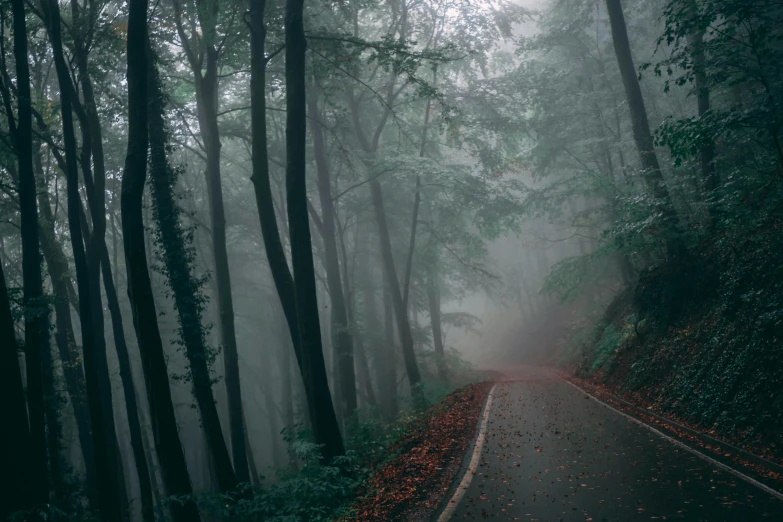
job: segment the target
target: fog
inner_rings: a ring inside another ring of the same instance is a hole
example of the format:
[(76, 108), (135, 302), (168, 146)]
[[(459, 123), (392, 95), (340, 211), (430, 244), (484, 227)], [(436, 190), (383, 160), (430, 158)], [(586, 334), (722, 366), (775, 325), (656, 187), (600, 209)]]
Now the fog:
[[(716, 25), (732, 19), (707, 0), (549, 0), (227, 1), (207, 0), (31, 2), (11, 1), (0, 6), (2, 120), (0, 124), (0, 324), (8, 427), (8, 469), (25, 469), (0, 515), (44, 504), (72, 520), (230, 520), (241, 498), (271, 520), (306, 520), (329, 464), (342, 462), (345, 481), (366, 477), (409, 421), (452, 392), (512, 365), (567, 366), (579, 361), (582, 341), (618, 296), (628, 296), (643, 274), (664, 272), (696, 245), (712, 244), (717, 219), (732, 227), (767, 205), (746, 203), (753, 194), (772, 194), (766, 175), (780, 167), (779, 65), (761, 65), (747, 73), (748, 57), (735, 61), (732, 43), (694, 23), (692, 9)], [(357, 486), (350, 482), (340, 494), (325, 493), (323, 521), (343, 509)], [(716, 174), (716, 156), (727, 164)]]

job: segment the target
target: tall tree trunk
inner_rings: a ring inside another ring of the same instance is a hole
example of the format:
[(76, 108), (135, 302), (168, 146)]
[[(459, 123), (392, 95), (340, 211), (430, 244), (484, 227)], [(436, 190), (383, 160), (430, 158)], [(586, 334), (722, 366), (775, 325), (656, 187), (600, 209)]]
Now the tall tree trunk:
[[(220, 173), (220, 142), (217, 118), (218, 106), (217, 51), (211, 47), (207, 49), (207, 61), (206, 72), (202, 84), (200, 119), (202, 132), (205, 138), (207, 165), (206, 173), (210, 208), (213, 253), (215, 265), (215, 277), (217, 289), (221, 343), (223, 348), (229, 416), (229, 427), (233, 460), (236, 477), (240, 482), (249, 482), (247, 455), (244, 440), (243, 415), (233, 303), (226, 240), (226, 224)], [(215, 470), (222, 473), (218, 462)]]
[[(88, 410), (81, 351), (76, 342), (70, 310), (69, 297), (70, 272), (67, 259), (54, 231), (55, 217), (52, 212), (48, 191), (43, 190), (38, 193), (38, 205), (40, 210), (39, 231), (40, 244), (51, 282), (54, 299), (55, 321), (56, 329), (55, 340), (62, 365), (67, 390), (72, 406), (77, 427), (77, 432), (85, 467), (88, 498), (93, 505), (97, 504), (96, 489), (96, 476), (91, 423)], [(42, 175), (43, 169), (40, 160), (40, 154), (36, 153), (34, 157), (35, 171)]]
[(643, 178), (663, 217), (667, 233), (676, 237), (667, 239), (667, 249), (670, 259), (680, 258), (685, 252), (684, 243), (676, 236), (679, 232), (679, 221), (660, 169), (648, 120), (647, 113), (631, 51), (621, 0), (606, 0), (607, 10), (609, 15), (614, 48), (631, 115), (633, 134), (643, 170)]
[(331, 323), (332, 345), (339, 375), (335, 376), (341, 401), (343, 419), (349, 419), (355, 412), (357, 405), (356, 381), (354, 367), (354, 354), (353, 339), (349, 328), (346, 298), (342, 286), (335, 228), (335, 211), (331, 191), (331, 181), (323, 131), (314, 85), (308, 98), (308, 107), (317, 171), (317, 180), (322, 216), (321, 234), (323, 239), (325, 266), (331, 306)]
[[(128, 126), (128, 147), (122, 179), (121, 208), (123, 240), (128, 279), (128, 293), (144, 374), (153, 434), (167, 495), (191, 495), (192, 489), (182, 446), (180, 440), (172, 401), (165, 356), (159, 330), (146, 256), (142, 204), (147, 164), (148, 133), (147, 128), (147, 84), (148, 58), (147, 51), (147, 0), (129, 0), (129, 12), (127, 50), (128, 68), (127, 72), (129, 113)], [(172, 503), (171, 512), (174, 522), (197, 522), (201, 520), (194, 502)]]
[[(0, 496), (0, 520), (6, 520), (13, 511), (30, 509), (39, 501), (37, 497), (41, 494), (37, 489), (36, 483), (42, 479), (34, 474), (39, 471), (30, 466), (34, 446), (28, 425), (28, 415), (18, 355), (18, 346), (14, 330), (14, 323), (2, 264), (0, 261), (0, 398), (0, 416), (5, 424), (0, 432), (0, 487), (4, 493)], [(46, 462), (44, 457), (44, 472)]]
[(428, 265), (427, 274), (427, 291), (428, 305), (432, 331), (437, 370), (439, 379), (444, 381), (448, 380), (447, 370), (445, 360), (445, 353), (443, 340), (440, 303), (440, 294), (437, 276), (433, 268)]
[(395, 355), (394, 314), (394, 309), (388, 282), (383, 281), (384, 329), (384, 343), (382, 347), (382, 366), (381, 370), (383, 377), (381, 394), (385, 397), (387, 418), (391, 421), (396, 420), (399, 411), (397, 381), (397, 359)]
[[(345, 452), (329, 390), (321, 344), (309, 228), (304, 171), (304, 141), (306, 137), (304, 74), (304, 54), (305, 46), (302, 16), (303, 0), (296, 0), (286, 5), (286, 78), (291, 84), (287, 89), (289, 117), (291, 121), (287, 129), (287, 169), (288, 209), (296, 285), (289, 269), (276, 221), (269, 174), (266, 138), (265, 100), (264, 95), (266, 58), (264, 54), (265, 32), (263, 14), (265, 1), (253, 0), (251, 4), (251, 101), (253, 172), (251, 179), (254, 185), (262, 233), (270, 268), (291, 335), (295, 353), (304, 383), (309, 415), (316, 443), (324, 445), (322, 454), (327, 461)], [(305, 321), (305, 337), (300, 324)], [(289, 138), (296, 135), (296, 145)]]
[(258, 472), (253, 450), (250, 442), (249, 433), (247, 427), (247, 423), (245, 418), (244, 425), (244, 434), (245, 442), (247, 450), (250, 475), (253, 485), (260, 486), (261, 480)]
[[(93, 227), (90, 237), (90, 266), (91, 288), (93, 293), (94, 325), (98, 326), (95, 333), (102, 338), (104, 334), (103, 308), (101, 304), (100, 282), (102, 273), (107, 302), (112, 322), (113, 336), (117, 353), (133, 452), (139, 485), (143, 520), (148, 521), (154, 520), (154, 506), (148, 466), (142, 439), (135, 388), (125, 336), (122, 315), (112, 273), (108, 250), (105, 242), (106, 222), (105, 187), (106, 175), (101, 126), (99, 121), (95, 96), (88, 65), (88, 52), (81, 34), (73, 38), (84, 102), (78, 110), (83, 133), (83, 146), (81, 162)], [(73, 20), (79, 20), (80, 14), (78, 2), (71, 1)], [(111, 389), (107, 370), (102, 389)], [(84, 20), (79, 22), (86, 27)]]
[[(696, 0), (687, 0), (686, 7), (689, 13), (692, 30), (687, 39), (690, 46), (693, 63), (694, 83), (697, 100), (698, 114), (700, 118), (705, 118), (711, 107), (709, 82), (707, 76), (707, 63), (704, 46), (704, 38), (705, 32), (700, 19), (698, 5)], [(715, 165), (715, 150), (714, 139), (709, 136), (705, 136), (702, 141), (700, 154), (703, 183), (707, 199), (712, 198), (719, 183), (719, 179)], [(715, 218), (715, 206), (708, 200), (708, 209), (713, 219)]]
[[(250, 482), (246, 449), (244, 439), (243, 416), (233, 301), (226, 241), (226, 224), (220, 167), (220, 152), (221, 146), (218, 123), (219, 95), (218, 66), (219, 53), (216, 41), (216, 29), (219, 5), (218, 0), (200, 0), (196, 2), (204, 50), (195, 53), (183, 28), (179, 0), (174, 3), (177, 28), (183, 48), (193, 71), (195, 84), (198, 119), (206, 155), (206, 166), (205, 173), (211, 221), (212, 246), (219, 318), (218, 323), (224, 359), (229, 419), (229, 429), (233, 462), (231, 470), (231, 460), (225, 461), (227, 451), (222, 433), (206, 426), (207, 442), (213, 459), (220, 489), (224, 492), (234, 487), (237, 481), (245, 483)], [(199, 402), (203, 416), (210, 417), (203, 410), (203, 405)]]
[[(371, 406), (377, 406), (377, 401), (376, 396), (373, 388), (368, 359), (361, 335), (356, 326), (356, 322), (354, 296), (351, 285), (351, 277), (349, 273), (349, 260), (346, 247), (344, 235), (345, 231), (340, 225), (339, 217), (335, 208), (335, 222), (337, 226), (341, 254), (343, 259), (342, 268), (343, 291), (345, 298), (348, 324), (350, 325), (351, 330), (354, 341), (354, 347), (357, 372), (360, 383), (364, 390), (366, 401)], [(356, 231), (358, 235), (358, 226)]]
[(144, 447), (138, 408), (136, 390), (133, 379), (131, 363), (125, 338), (121, 312), (109, 262), (109, 255), (104, 242), (102, 242), (101, 265), (108, 306), (113, 323), (114, 339), (118, 358), (120, 375), (124, 393), (131, 443), (140, 491), (142, 518), (145, 522), (155, 521), (155, 514), (150, 470), (148, 465)]
[[(208, 360), (209, 352), (201, 312), (205, 302), (198, 282), (192, 272), (195, 255), (184, 230), (180, 225), (180, 210), (175, 199), (174, 192), (179, 171), (170, 164), (167, 158), (168, 135), (164, 119), (165, 98), (158, 75), (154, 53), (150, 47), (148, 54), (148, 124), (149, 128), (151, 193), (153, 201), (154, 217), (160, 233), (159, 242), (179, 321), (179, 333), (184, 343), (192, 377), (194, 393), (199, 409), (206, 438), (220, 491), (227, 492), (235, 489), (237, 482), (221, 427), (213, 392)], [(242, 464), (247, 467), (246, 459)]]
[(306, 171), (306, 116), (305, 61), (306, 44), (303, 21), (304, 0), (288, 0), (285, 7), (285, 55), (286, 113), (286, 176), (287, 207), (294, 283), (296, 311), (300, 341), (301, 361), (300, 368), (305, 386), (315, 442), (323, 447), (322, 454), (327, 462), (344, 453), (343, 443), (330, 394), (316, 392), (329, 389), (321, 339), (315, 277), (307, 202)]
[[(51, 360), (48, 330), (48, 307), (42, 301), (43, 294), (36, 196), (36, 188), (33, 163), (31, 95), (28, 59), (27, 32), (23, 0), (12, 0), (14, 39), (14, 55), (16, 64), (18, 113), (18, 126), (14, 129), (13, 115), (9, 112), (8, 119), (18, 161), (18, 191), (21, 222), (23, 282), (23, 301), (25, 309), (24, 325), (27, 390), (32, 451), (28, 465), (32, 468), (35, 482), (28, 485), (33, 488), (35, 502), (47, 503), (49, 497), (46, 460), (47, 450), (45, 423), (45, 402), (44, 393), (46, 373), (52, 373), (44, 367), (44, 358)], [(50, 448), (51, 452), (56, 453), (58, 448)]]
[[(407, 310), (410, 283), (418, 222), (419, 209), (420, 205), (421, 177), (417, 172), (412, 220), (408, 253), (406, 262), (405, 277), (403, 285), (403, 300)], [(424, 158), (426, 150), (427, 138), (427, 134), (432, 106), (432, 101), (429, 97), (426, 103), (422, 129), (419, 153), (419, 158)], [(437, 70), (433, 71), (433, 88), (437, 78)]]
[(370, 184), (373, 205), (379, 232), (379, 236), (383, 266), (389, 292), (398, 328), (398, 334), (403, 354), (403, 358), (412, 394), (418, 407), (422, 405), (423, 396), (419, 386), (421, 379), (415, 356), (413, 339), (408, 316), (398, 280), (393, 257), (392, 249), (380, 183), (375, 179)]
[(72, 113), (72, 89), (69, 69), (63, 55), (59, 6), (55, 0), (44, 2), (46, 23), (52, 45), (52, 50), (59, 82), (67, 181), (68, 218), (79, 296), (81, 330), (83, 334), (83, 350), (88, 403), (92, 425), (99, 498), (98, 511), (102, 520), (122, 521), (118, 475), (120, 466), (114, 420), (111, 411), (111, 393), (105, 382), (108, 378), (105, 341), (102, 336), (94, 335), (95, 319), (98, 312), (93, 302), (94, 290), (91, 286), (88, 262), (83, 245), (83, 233), (80, 221), (81, 206), (76, 153), (76, 144)]

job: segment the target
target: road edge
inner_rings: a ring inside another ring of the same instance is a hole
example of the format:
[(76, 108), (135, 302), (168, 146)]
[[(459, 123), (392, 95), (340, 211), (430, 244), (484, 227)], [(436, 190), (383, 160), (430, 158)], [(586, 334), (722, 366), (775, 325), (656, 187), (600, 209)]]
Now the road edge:
[(677, 439), (664, 433), (644, 422), (624, 412), (605, 402), (588, 391), (569, 380), (561, 377), (562, 380), (578, 391), (585, 394), (600, 404), (636, 424), (645, 428), (678, 447), (756, 487), (776, 498), (783, 501), (783, 493), (705, 454)]
[[(462, 462), (466, 461), (470, 455), (470, 457), (464, 473), (457, 473), (455, 481), (461, 476), (462, 477), (456, 488), (452, 487), (449, 491), (455, 490), (452, 495), (444, 497), (449, 499), (442, 508), (435, 513), (441, 512), (434, 520), (438, 522), (444, 522), (450, 519), (464, 496), (473, 478), (476, 473), (485, 442), (494, 394), (499, 384), (495, 383), (489, 392), (478, 424), (476, 437), (472, 445), (473, 453), (467, 453)], [(460, 466), (460, 472), (465, 466)]]

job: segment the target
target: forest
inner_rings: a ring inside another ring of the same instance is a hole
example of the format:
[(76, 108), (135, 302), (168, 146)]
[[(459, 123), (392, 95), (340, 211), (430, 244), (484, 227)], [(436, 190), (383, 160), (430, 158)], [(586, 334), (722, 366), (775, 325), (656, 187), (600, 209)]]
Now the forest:
[[(385, 497), (376, 479), (392, 455), (403, 455), (419, 432), (460, 407), (481, 409), (475, 386), (513, 363), (547, 366), (630, 395), (646, 404), (783, 464), (783, 3), (766, 0), (0, 0), (0, 521), (223, 521), (416, 520), (400, 514), (361, 515), (361, 500)], [(476, 419), (460, 437), (472, 438)]]

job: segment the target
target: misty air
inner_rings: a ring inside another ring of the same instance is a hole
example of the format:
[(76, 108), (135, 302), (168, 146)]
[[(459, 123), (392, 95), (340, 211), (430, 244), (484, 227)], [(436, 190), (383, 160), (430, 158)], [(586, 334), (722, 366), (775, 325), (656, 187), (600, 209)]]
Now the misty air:
[(750, 522), (783, 520), (783, 3), (765, 0), (0, 0), (0, 522), (289, 522), (606, 521), (659, 520)]

